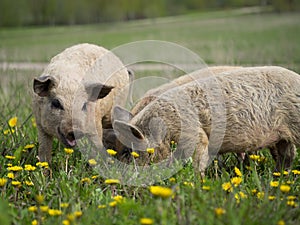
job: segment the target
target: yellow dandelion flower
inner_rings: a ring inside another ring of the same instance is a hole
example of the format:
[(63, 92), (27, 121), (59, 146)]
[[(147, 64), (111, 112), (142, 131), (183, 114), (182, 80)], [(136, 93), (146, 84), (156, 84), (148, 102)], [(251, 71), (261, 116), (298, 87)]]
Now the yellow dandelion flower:
[(81, 179), (81, 183), (91, 183), (91, 179), (87, 177)]
[(140, 220), (140, 224), (143, 225), (152, 225), (154, 221), (152, 220), (154, 219), (148, 218), (141, 218)]
[(117, 205), (117, 201), (113, 201), (109, 203), (110, 208), (111, 207), (115, 207)]
[(29, 208), (28, 206), (28, 211), (32, 212), (36, 212), (37, 211), (37, 207), (35, 206), (30, 206)]
[(290, 191), (291, 187), (288, 185), (281, 185), (280, 187), (280, 191), (286, 193)]
[(271, 187), (278, 187), (279, 185), (279, 181), (271, 181), (270, 184)]
[(36, 201), (40, 204), (44, 201), (44, 196), (41, 194), (39, 194), (35, 196)]
[(283, 171), (283, 175), (288, 175), (290, 173), (287, 171)]
[(70, 225), (71, 224), (69, 220), (63, 220), (62, 223), (64, 225)]
[(173, 177), (169, 178), (169, 181), (173, 183), (177, 182), (175, 181), (177, 180)]
[(24, 149), (30, 149), (34, 148), (35, 145), (33, 144), (28, 144), (24, 146)]
[(259, 155), (251, 154), (253, 155), (249, 155), (249, 158), (255, 161), (257, 161), (261, 158), (260, 157)]
[(15, 156), (6, 155), (5, 158), (10, 159), (12, 160), (16, 158)]
[(53, 209), (48, 209), (48, 214), (51, 216), (57, 216), (62, 215), (62, 211), (61, 210)]
[(150, 154), (154, 154), (155, 150), (154, 148), (147, 148), (147, 152)]
[(106, 208), (106, 205), (98, 205), (98, 208), (101, 209)]
[(268, 195), (268, 199), (271, 201), (275, 200), (276, 198), (276, 196), (274, 196), (270, 195), (269, 197)]
[(273, 176), (275, 176), (280, 177), (281, 175), (281, 173), (279, 172), (273, 172)]
[(291, 172), (295, 175), (300, 175), (300, 171), (298, 170), (292, 170)]
[(116, 151), (111, 149), (108, 149), (106, 150), (109, 155), (114, 156), (118, 153)]
[(139, 156), (139, 154), (138, 153), (133, 151), (132, 153), (131, 151), (131, 155), (135, 158), (138, 158)]
[(97, 175), (94, 175), (90, 178), (95, 179), (96, 179), (100, 176)]
[(12, 164), (11, 163), (7, 163), (6, 166), (8, 167), (12, 167)]
[(14, 173), (11, 172), (7, 174), (7, 177), (11, 179), (14, 179), (15, 178)]
[(81, 217), (83, 213), (80, 211), (76, 211), (72, 214), (77, 218)]
[(215, 207), (214, 211), (217, 216), (221, 216), (226, 213), (226, 210), (220, 207), (216, 208)]
[(285, 225), (285, 224), (284, 220), (279, 220), (277, 223), (277, 225)]
[(210, 190), (210, 186), (202, 186), (202, 190), (208, 190), (206, 191)]
[(24, 170), (29, 171), (33, 171), (37, 168), (36, 167), (29, 164), (27, 164), (24, 166)]
[(9, 119), (8, 123), (11, 128), (14, 128), (17, 124), (18, 118), (16, 117), (11, 117), (13, 118)]
[(35, 218), (31, 223), (31, 225), (38, 225), (38, 222)]
[(118, 184), (121, 182), (117, 179), (106, 179), (105, 182), (105, 184)]
[(257, 196), (258, 199), (263, 199), (265, 194), (264, 192), (257, 192), (256, 196)]
[(6, 168), (10, 171), (15, 171), (15, 172), (23, 170), (24, 169), (20, 166), (13, 166)]
[(119, 195), (115, 196), (112, 198), (119, 203), (124, 201), (124, 200), (123, 196)]
[(193, 182), (189, 182), (185, 181), (183, 183), (185, 186), (194, 187), (194, 183)]
[(297, 206), (296, 202), (293, 200), (288, 200), (287, 203), (288, 206), (295, 207)]
[(242, 177), (242, 174), (240, 170), (238, 169), (240, 168), (235, 167), (234, 169), (235, 173), (238, 177)]
[(36, 165), (37, 166), (44, 168), (49, 168), (49, 166), (48, 162), (37, 162)]
[(69, 203), (61, 203), (60, 206), (62, 208), (67, 208), (69, 205)]
[(75, 220), (75, 216), (72, 212), (72, 214), (67, 214), (67, 218), (69, 222), (70, 221), (71, 222)]
[(233, 188), (230, 182), (227, 182), (222, 184), (222, 188), (223, 190), (228, 192), (232, 192)]
[(64, 150), (67, 155), (71, 155), (74, 151), (73, 149), (69, 148), (64, 148)]
[(152, 195), (157, 196), (164, 198), (167, 198), (173, 195), (173, 193), (172, 189), (168, 188), (169, 187), (155, 186), (150, 186), (150, 191)]
[(232, 178), (231, 179), (231, 183), (236, 187), (242, 182), (242, 178), (240, 177), (234, 177)]
[(251, 192), (251, 193), (255, 195), (255, 193), (256, 195), (258, 191), (256, 189), (252, 189)]
[(291, 196), (287, 196), (287, 200), (296, 200), (296, 196), (293, 196), (289, 195)]
[(23, 184), (19, 181), (12, 181), (11, 183), (12, 185), (18, 187), (19, 189), (22, 185)]
[(5, 178), (0, 178), (0, 187), (2, 187), (7, 183), (7, 179)]
[(49, 208), (48, 206), (40, 206), (40, 210), (43, 212), (48, 212)]
[(91, 166), (95, 166), (97, 163), (98, 162), (94, 159), (92, 159), (88, 160), (88, 161)]
[(31, 181), (26, 181), (28, 180), (24, 181), (25, 185), (30, 186), (34, 186), (34, 183)]

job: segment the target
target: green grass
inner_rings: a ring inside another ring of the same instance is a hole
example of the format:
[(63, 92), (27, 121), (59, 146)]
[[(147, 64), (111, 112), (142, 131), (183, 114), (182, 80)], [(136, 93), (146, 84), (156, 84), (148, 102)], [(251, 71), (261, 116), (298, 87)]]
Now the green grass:
[[(240, 164), (232, 154), (224, 156), (225, 166), (215, 168), (213, 164), (208, 170), (204, 183), (195, 177), (190, 163), (175, 176), (173, 181), (166, 179), (155, 184), (173, 189), (174, 195), (168, 198), (161, 198), (153, 196), (147, 187), (134, 187), (119, 185), (106, 185), (103, 178), (89, 166), (78, 150), (68, 156), (60, 144), (55, 141), (53, 149), (53, 178), (43, 176), (43, 168), (38, 168), (34, 171), (22, 170), (14, 173), (15, 179), (7, 178), (9, 163), (25, 167), (25, 164), (35, 165), (37, 161), (37, 130), (32, 122), (30, 97), (31, 89), (31, 79), (41, 73), (41, 70), (1, 70), (0, 97), (0, 144), (0, 178), (5, 178), (7, 182), (0, 189), (0, 224), (31, 224), (35, 219), (42, 224), (61, 224), (73, 220), (70, 224), (139, 224), (140, 218), (147, 217), (152, 219), (155, 224), (277, 224), (281, 219), (287, 224), (297, 224), (300, 212), (299, 206), (300, 176), (291, 172), (287, 175), (273, 176), (274, 163), (269, 152), (265, 150), (259, 153), (265, 159), (259, 162), (251, 159), (249, 167)], [(125, 23), (69, 27), (52, 27), (0, 29), (0, 61), (21, 62), (45, 62), (64, 48), (78, 42), (92, 42), (111, 48), (127, 42), (145, 39), (157, 39), (175, 42), (196, 51), (207, 63), (244, 65), (261, 64), (280, 64), (300, 72), (300, 51), (298, 42), (300, 35), (299, 14), (234, 15), (223, 12), (217, 15), (193, 15), (171, 18), (175, 21), (163, 19)], [(229, 192), (222, 189), (222, 185), (237, 176), (233, 170), (236, 165), (242, 172), (242, 182)], [(40, 206), (47, 206), (52, 209), (61, 210), (61, 215), (55, 216), (41, 210)], [(125, 200), (120, 202), (114, 207), (110, 206), (113, 195), (121, 195)], [(15, 115), (18, 119), (17, 127), (10, 128), (7, 122)], [(286, 184), (291, 188), (289, 192), (281, 192), (279, 185)], [(295, 160), (293, 169), (300, 171), (300, 157)], [(220, 216), (215, 213), (216, 208), (223, 208), (226, 212)], [(279, 187), (270, 187), (270, 181), (278, 181)], [(34, 213), (29, 210), (29, 206), (37, 206), (38, 210)], [(23, 150), (27, 144), (35, 144), (32, 149)], [(20, 187), (13, 186), (12, 181), (21, 181)], [(240, 199), (236, 196), (241, 192), (248, 197)], [(40, 194), (45, 198), (39, 203), (36, 196)], [(296, 200), (288, 201), (288, 196), (295, 196)], [(6, 159), (6, 155), (15, 156), (15, 159)], [(14, 131), (4, 135), (4, 131), (14, 129)], [(82, 212), (81, 216), (76, 217), (74, 212)], [(25, 181), (31, 181), (33, 186), (26, 185)], [(65, 209), (60, 203), (69, 203)], [(275, 200), (269, 200), (269, 196), (275, 196)], [(98, 208), (99, 205), (106, 208)]]

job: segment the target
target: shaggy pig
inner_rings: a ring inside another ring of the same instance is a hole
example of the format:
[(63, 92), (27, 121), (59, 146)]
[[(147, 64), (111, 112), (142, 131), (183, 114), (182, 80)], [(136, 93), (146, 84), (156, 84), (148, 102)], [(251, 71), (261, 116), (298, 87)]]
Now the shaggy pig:
[[(126, 146), (140, 153), (141, 162), (144, 163), (144, 159), (151, 156), (144, 149), (154, 147), (156, 152), (152, 156), (152, 161), (156, 162), (169, 158), (172, 154), (180, 160), (192, 156), (195, 171), (203, 173), (213, 157), (218, 153), (236, 152), (240, 153), (269, 147), (274, 155), (277, 170), (290, 167), (296, 153), (296, 146), (300, 147), (300, 76), (292, 71), (279, 67), (268, 66), (270, 67), (253, 67), (237, 69), (222, 73), (215, 77), (191, 82), (169, 90), (154, 100), (135, 115), (118, 106), (114, 108), (114, 119), (113, 126), (118, 135), (119, 140)], [(216, 134), (220, 134), (221, 143), (216, 152), (213, 147), (216, 143), (211, 142), (211, 138), (217, 141)], [(212, 110), (216, 109), (221, 103), (224, 107), (219, 113), (213, 120)], [(170, 143), (172, 140), (178, 143), (176, 151), (171, 154)], [(215, 97), (211, 98), (207, 94), (215, 91), (219, 96), (219, 100)], [(212, 89), (211, 83), (217, 84), (219, 91)], [(224, 120), (218, 118), (223, 112)], [(225, 129), (222, 137), (220, 130)]]
[(102, 147), (102, 128), (111, 127), (111, 110), (114, 103), (114, 96), (124, 87), (128, 84), (130, 75), (118, 58), (109, 51), (102, 47), (91, 44), (79, 44), (69, 48), (52, 58), (49, 64), (45, 69), (40, 77), (35, 78), (33, 82), (33, 110), (37, 125), (38, 131), (39, 150), (38, 155), (40, 161), (44, 161), (51, 162), (51, 151), (53, 138), (57, 138), (61, 142), (68, 147), (74, 147), (76, 144), (76, 139), (81, 137), (86, 134), (90, 137), (97, 146)]

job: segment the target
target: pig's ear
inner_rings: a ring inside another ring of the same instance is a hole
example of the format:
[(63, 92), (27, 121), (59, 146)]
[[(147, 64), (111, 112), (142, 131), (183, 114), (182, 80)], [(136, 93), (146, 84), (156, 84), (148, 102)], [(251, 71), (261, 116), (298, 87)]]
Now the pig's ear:
[(86, 91), (88, 95), (89, 101), (97, 101), (95, 100), (101, 99), (105, 97), (110, 93), (113, 88), (114, 87), (106, 85), (99, 83), (95, 83), (97, 84), (91, 84), (85, 87)]
[(123, 121), (117, 120), (115, 120), (113, 124), (113, 127), (117, 132), (118, 133), (125, 137), (126, 137), (127, 140), (132, 140), (132, 135), (136, 138), (140, 140), (144, 140), (144, 136), (138, 127), (135, 126), (131, 124), (127, 123)]
[(40, 77), (34, 78), (33, 85), (33, 89), (36, 94), (42, 97), (49, 96), (49, 93), (52, 88), (56, 85), (56, 82), (54, 78), (50, 76), (42, 76)]
[(121, 121), (130, 121), (133, 117), (134, 116), (130, 112), (123, 108), (119, 106), (115, 106), (113, 109), (113, 119), (115, 119)]

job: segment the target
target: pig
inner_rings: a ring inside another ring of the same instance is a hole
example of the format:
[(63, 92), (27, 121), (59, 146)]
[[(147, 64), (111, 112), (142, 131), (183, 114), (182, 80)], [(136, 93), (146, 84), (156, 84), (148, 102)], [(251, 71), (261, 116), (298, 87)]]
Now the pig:
[(94, 144), (100, 148), (102, 147), (102, 129), (111, 128), (111, 111), (114, 104), (114, 98), (120, 91), (125, 91), (124, 96), (126, 96), (126, 92), (123, 88), (129, 85), (131, 75), (118, 58), (113, 53), (102, 47), (92, 44), (85, 43), (72, 46), (66, 49), (51, 59), (50, 63), (39, 77), (34, 78), (33, 83), (33, 113), (35, 117), (38, 131), (38, 140), (39, 142), (38, 155), (39, 160), (51, 163), (51, 154), (53, 138), (57, 138), (64, 146), (71, 148), (75, 147), (78, 139), (86, 135), (92, 140)]
[[(114, 107), (113, 118), (114, 116), (113, 127), (122, 144), (118, 146), (118, 151), (122, 152), (125, 147), (129, 148), (140, 153), (140, 163), (145, 164), (151, 158), (151, 162), (159, 162), (175, 155), (175, 159), (184, 159), (192, 156), (194, 170), (203, 176), (205, 170), (211, 161), (216, 155), (231, 152), (240, 153), (266, 148), (270, 148), (276, 163), (276, 170), (280, 171), (291, 167), (296, 151), (296, 147), (300, 147), (300, 77), (297, 73), (281, 67), (271, 66), (251, 67), (236, 69), (221, 73), (216, 76), (193, 81), (171, 89), (163, 93), (140, 111), (135, 115), (120, 106)], [(171, 140), (178, 143), (176, 151), (172, 152), (170, 147)], [(145, 152), (145, 148), (154, 148), (155, 152), (152, 156)], [(210, 139), (220, 141), (220, 146)], [(216, 92), (216, 96), (210, 97), (209, 94)], [(212, 111), (222, 105), (219, 111)], [(219, 112), (214, 116), (212, 112)], [(220, 89), (212, 89), (216, 87)]]

